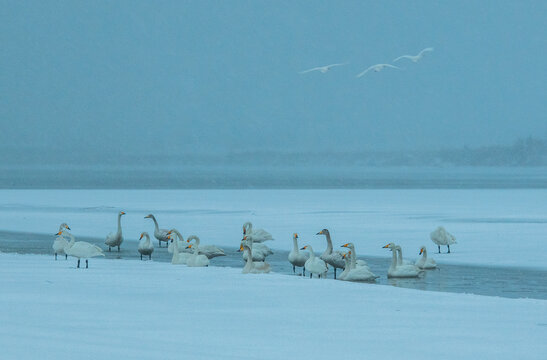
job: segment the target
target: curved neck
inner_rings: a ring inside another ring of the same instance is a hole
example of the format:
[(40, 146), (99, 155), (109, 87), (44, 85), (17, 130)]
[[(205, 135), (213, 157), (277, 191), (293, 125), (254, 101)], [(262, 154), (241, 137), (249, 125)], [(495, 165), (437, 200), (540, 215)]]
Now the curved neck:
[(117, 232), (120, 234), (122, 233), (121, 224), (121, 220), (122, 214), (119, 214), (118, 217), (118, 228)]
[(249, 247), (245, 246), (244, 248), (244, 252), (246, 252), (247, 256), (247, 260), (245, 265), (244, 270), (251, 270), (253, 266), (252, 254), (252, 250)]
[(199, 237), (195, 235), (190, 235), (192, 236), (189, 236), (187, 240), (195, 240), (195, 244), (196, 248), (198, 248), (200, 244), (200, 239)]
[(327, 255), (332, 254), (333, 250), (333, 247), (330, 235), (330, 233), (329, 232), (325, 233), (325, 234), (327, 242), (327, 247), (323, 254), (323, 255)]
[(151, 216), (151, 218), (153, 221), (155, 225), (155, 230), (158, 231), (159, 231), (159, 226), (157, 221), (154, 216)]
[(71, 240), (70, 241), (68, 245), (68, 246), (72, 246), (75, 242), (75, 237), (70, 233), (66, 231), (62, 231), (64, 232), (61, 234), (65, 234), (69, 236)]
[(424, 261), (427, 260), (427, 251), (424, 247), (422, 257), (423, 257)]
[(392, 249), (392, 262), (390, 266), (390, 270), (394, 270), (397, 266), (397, 251), (396, 249)]
[(310, 254), (310, 259), (313, 259), (311, 260), (315, 259), (315, 255), (312, 247), (308, 245), (308, 249)]
[(293, 237), (293, 251), (298, 254), (299, 253), (298, 242), (296, 237)]
[[(176, 234), (177, 238), (181, 241), (184, 241), (184, 239), (182, 235), (178, 230), (174, 229), (172, 231)], [(157, 222), (156, 225), (157, 227)]]
[(399, 247), (398, 246), (397, 251), (398, 256), (397, 265), (402, 265), (403, 261), (402, 249)]

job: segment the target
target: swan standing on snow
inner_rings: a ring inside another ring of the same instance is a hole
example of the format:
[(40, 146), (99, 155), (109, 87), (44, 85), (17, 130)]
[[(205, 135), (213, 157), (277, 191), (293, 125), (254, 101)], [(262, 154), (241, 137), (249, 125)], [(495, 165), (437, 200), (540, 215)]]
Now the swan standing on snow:
[(243, 235), (252, 235), (253, 237), (253, 242), (256, 243), (261, 243), (265, 241), (272, 240), (273, 240), (273, 238), (271, 234), (263, 229), (253, 229), (253, 226), (251, 222), (246, 222), (243, 226)]
[(439, 226), (436, 230), (431, 233), (430, 236), (431, 240), (438, 246), (438, 250), (440, 254), (441, 253), (440, 248), (441, 245), (446, 245), (448, 249), (448, 253), (450, 253), (450, 245), (453, 244), (457, 243), (456, 240), (455, 236), (454, 236), (446, 231), (443, 226)]
[[(151, 255), (154, 251), (154, 247), (151, 241), (150, 242), (150, 237), (148, 233), (146, 232), (142, 232), (140, 236), (138, 247), (138, 252), (140, 253), (141, 259), (142, 260), (143, 259), (143, 255), (145, 256), (149, 256), (150, 261), (151, 259)], [(143, 237), (145, 237), (144, 241)]]
[(417, 260), (415, 264), (418, 268), (423, 269), (435, 269), (437, 265), (434, 259), (430, 258), (427, 257), (427, 251), (425, 246), (421, 246), (419, 254), (423, 256)]
[(310, 73), (308, 72), (318, 71), (322, 73), (324, 73), (328, 72), (331, 68), (339, 66), (347, 65), (349, 63), (334, 63), (336, 64), (332, 64), (324, 66), (317, 67), (306, 70), (299, 72), (301, 74)]
[(298, 241), (298, 234), (294, 232), (293, 237), (293, 250), (289, 253), (288, 257), (288, 261), (293, 265), (293, 273), (297, 273), (295, 271), (295, 267), (302, 267), (302, 276), (305, 276), (305, 266), (304, 268), (305, 263), (309, 257), (309, 254), (299, 252)]
[[(173, 248), (172, 252), (173, 254), (171, 264), (186, 264), (188, 258), (192, 255), (188, 252), (180, 251), (179, 244), (182, 244), (184, 241), (183, 237), (177, 229), (172, 229), (168, 231), (167, 239), (171, 242)], [(173, 232), (177, 237), (171, 236)]]
[(213, 245), (205, 245), (201, 246), (200, 243), (200, 239), (197, 235), (192, 235), (188, 237), (187, 241), (188, 243), (193, 240), (195, 240), (195, 247), (198, 249), (199, 253), (204, 255), (209, 259), (213, 259), (211, 258), (222, 256), (226, 256), (224, 251), (221, 249)]
[[(70, 230), (69, 226), (65, 223), (62, 223), (59, 228), (59, 231), (61, 234), (56, 237), (52, 245), (52, 249), (54, 250), (55, 260), (57, 260), (57, 256), (58, 254), (62, 254), (64, 253), (64, 249), (68, 243), (66, 239), (62, 234), (62, 231), (65, 229)], [(65, 260), (67, 259), (67, 255), (65, 253)]]
[(109, 246), (109, 251), (111, 251), (111, 247), (118, 247), (118, 253), (120, 250), (120, 246), (123, 241), (123, 238), (121, 224), (121, 216), (126, 214), (125, 213), (124, 211), (120, 211), (118, 215), (118, 228), (116, 233), (111, 233), (106, 237), (105, 244)]
[(194, 246), (194, 244), (191, 244), (186, 247), (189, 249), (193, 248), (194, 252), (189, 256), (187, 258), (186, 262), (187, 266), (192, 267), (205, 267), (209, 265), (209, 260), (206, 255), (200, 254), (199, 255), (199, 250), (197, 246)]
[(299, 250), (304, 250), (308, 249), (309, 253), (309, 259), (305, 263), (305, 268), (310, 274), (311, 279), (313, 274), (317, 274), (320, 279), (322, 275), (325, 279), (328, 269), (326, 262), (319, 258), (314, 255), (313, 249), (310, 245), (306, 245)]
[(388, 271), (388, 278), (407, 278), (418, 277), (421, 272), (424, 272), (414, 265), (398, 265), (398, 260), (397, 251), (398, 246), (393, 243), (389, 243), (382, 248), (389, 248), (392, 252), (392, 262)]
[(416, 55), (415, 56), (411, 55), (402, 55), (392, 61), (395, 62), (402, 59), (408, 59), (416, 63), (420, 60), (421, 60), (425, 52), (432, 52), (434, 49), (431, 47), (428, 48), (426, 48), (421, 51)]
[(80, 261), (82, 258), (86, 260), (86, 268), (88, 268), (88, 258), (99, 256), (105, 256), (102, 249), (97, 246), (87, 242), (81, 241), (76, 242), (74, 236), (66, 230), (62, 230), (55, 235), (68, 235), (71, 240), (64, 249), (66, 255), (78, 258), (77, 267), (78, 269), (80, 266)]
[(252, 249), (249, 245), (248, 241), (245, 240), (241, 242), (240, 247), (238, 251), (243, 252), (246, 259), (246, 263), (242, 271), (243, 274), (251, 273), (255, 274), (264, 273), (269, 273), (271, 268), (267, 262), (261, 261), (253, 261)]
[(325, 235), (327, 242), (327, 248), (320, 257), (324, 261), (334, 267), (334, 279), (336, 279), (336, 268), (343, 269), (345, 264), (342, 252), (338, 251), (333, 252), (333, 247), (331, 238), (330, 233), (328, 229), (324, 229), (319, 232), (315, 235)]
[(159, 247), (161, 247), (161, 243), (162, 241), (167, 243), (169, 242), (168, 235), (168, 230), (166, 229), (160, 229), (158, 223), (153, 214), (148, 215), (143, 218), (148, 218), (152, 219), (155, 225), (154, 235), (155, 237), (158, 241)]
[(382, 70), (387, 67), (401, 70), (401, 68), (394, 66), (390, 64), (375, 64), (377, 65), (373, 65), (363, 71), (356, 76), (358, 78), (363, 76), (368, 72), (372, 70), (376, 72), (380, 72)]
[[(265, 245), (261, 243), (255, 243), (253, 235), (244, 235), (243, 240), (248, 242), (251, 249), (252, 259), (253, 261), (258, 262), (264, 261), (266, 257), (273, 254), (273, 252), (270, 248)], [(247, 252), (243, 252), (243, 260), (246, 261), (248, 254)]]

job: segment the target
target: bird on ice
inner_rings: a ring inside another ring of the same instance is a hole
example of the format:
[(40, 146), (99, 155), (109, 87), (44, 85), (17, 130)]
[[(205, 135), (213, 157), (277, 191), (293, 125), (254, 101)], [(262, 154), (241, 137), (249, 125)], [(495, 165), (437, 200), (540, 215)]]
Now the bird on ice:
[(347, 65), (349, 63), (334, 63), (336, 64), (332, 64), (324, 66), (317, 67), (306, 70), (305, 70), (298, 73), (302, 74), (314, 71), (318, 71), (322, 73), (325, 73), (334, 67), (339, 66)]
[(416, 63), (420, 60), (421, 60), (425, 52), (431, 52), (435, 49), (430, 47), (422, 50), (416, 55), (404, 55), (400, 56), (394, 60), (392, 61), (395, 62), (402, 59), (408, 59)]
[(390, 64), (377, 64), (371, 66), (356, 76), (358, 78), (363, 76), (368, 72), (371, 70), (374, 70), (375, 72), (379, 72), (385, 68), (387, 67), (389, 68), (400, 69), (402, 69), (398, 67)]

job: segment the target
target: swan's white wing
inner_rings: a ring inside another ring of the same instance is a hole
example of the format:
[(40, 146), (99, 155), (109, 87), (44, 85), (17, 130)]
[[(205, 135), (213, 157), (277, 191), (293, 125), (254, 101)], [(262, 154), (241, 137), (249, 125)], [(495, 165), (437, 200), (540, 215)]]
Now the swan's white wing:
[(356, 76), (358, 78), (363, 76), (369, 71), (373, 69), (376, 65), (372, 65), (374, 66), (371, 66)]
[(434, 51), (434, 48), (430, 47), (426, 48), (421, 51), (419, 51), (421, 52), (417, 55), (420, 56), (425, 52), (430, 52)]
[(321, 67), (316, 67), (311, 69), (310, 69), (299, 72), (301, 74), (307, 73), (309, 72), (316, 71), (321, 69)]
[(400, 69), (402, 68), (389, 64), (379, 64), (383, 66), (383, 67), (387, 67), (396, 69)]
[(261, 242), (269, 240), (273, 240), (273, 236), (268, 232), (263, 229), (255, 229), (257, 230), (253, 230), (252, 235), (253, 242)]
[(329, 68), (339, 66), (343, 66), (348, 64), (350, 63), (345, 62), (347, 63), (338, 63), (327, 65), (326, 68)]
[(407, 55), (403, 55), (401, 56), (400, 56), (393, 60), (393, 62), (395, 62), (402, 59), (411, 59), (415, 56)]

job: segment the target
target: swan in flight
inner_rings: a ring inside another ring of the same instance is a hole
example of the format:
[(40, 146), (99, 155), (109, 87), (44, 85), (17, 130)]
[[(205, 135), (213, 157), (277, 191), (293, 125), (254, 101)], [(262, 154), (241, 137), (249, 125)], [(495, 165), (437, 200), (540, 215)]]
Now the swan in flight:
[(392, 68), (401, 70), (402, 69), (398, 67), (390, 64), (375, 64), (377, 65), (373, 65), (363, 71), (356, 76), (358, 78), (363, 76), (368, 72), (372, 70), (376, 72), (380, 72), (381, 71), (385, 68)]
[[(148, 233), (146, 232), (142, 232), (140, 236), (138, 247), (138, 252), (140, 253), (141, 259), (142, 261), (143, 256), (149, 256), (149, 259), (151, 259), (151, 255), (154, 251), (154, 247), (151, 241), (150, 242), (150, 237)], [(145, 239), (142, 238), (145, 237)]]
[(194, 245), (196, 244), (191, 244), (186, 247), (189, 249), (193, 248), (194, 252), (190, 255), (187, 257), (186, 262), (187, 266), (192, 267), (205, 267), (209, 265), (209, 260), (206, 255), (200, 254), (199, 255), (199, 250), (197, 246)]
[(327, 248), (320, 257), (324, 261), (334, 267), (334, 279), (336, 279), (336, 268), (342, 269), (344, 268), (345, 262), (341, 252), (337, 251), (333, 252), (333, 247), (329, 230), (328, 229), (324, 229), (319, 232), (315, 235), (325, 235), (327, 242)]
[(120, 211), (118, 215), (118, 225), (117, 232), (115, 233), (111, 233), (106, 237), (105, 244), (109, 246), (109, 251), (111, 251), (111, 247), (118, 247), (118, 253), (120, 250), (120, 246), (124, 239), (123, 238), (121, 224), (121, 217), (126, 214), (125, 213), (124, 211)]
[(269, 273), (271, 268), (267, 262), (261, 261), (253, 261), (252, 258), (253, 258), (252, 249), (249, 245), (248, 241), (245, 240), (241, 242), (240, 247), (238, 251), (243, 252), (246, 259), (246, 263), (242, 271), (243, 274), (251, 273), (255, 274), (264, 273)]
[(330, 69), (334, 67), (347, 65), (349, 63), (334, 63), (336, 64), (332, 64), (324, 66), (317, 67), (306, 70), (299, 72), (301, 74), (310, 73), (308, 72), (318, 71), (322, 73), (325, 73), (329, 71)]
[(299, 250), (309, 250), (309, 259), (305, 263), (305, 268), (310, 274), (310, 278), (312, 278), (312, 274), (316, 274), (320, 279), (322, 275), (325, 279), (328, 269), (327, 263), (321, 259), (315, 256), (313, 249), (310, 245), (306, 245)]
[(437, 265), (434, 259), (430, 258), (427, 257), (427, 251), (425, 246), (421, 246), (419, 254), (423, 256), (417, 260), (415, 264), (418, 268), (423, 269), (435, 269)]
[[(54, 250), (55, 260), (57, 260), (57, 255), (60, 254), (64, 254), (64, 249), (68, 243), (66, 239), (62, 234), (62, 231), (65, 229), (70, 230), (69, 226), (65, 223), (62, 223), (59, 228), (59, 231), (61, 234), (56, 237), (52, 245), (52, 249)], [(67, 259), (67, 255), (65, 253), (65, 259)]]
[(274, 240), (271, 234), (263, 229), (253, 229), (253, 226), (251, 222), (246, 222), (243, 226), (243, 235), (252, 235), (253, 237), (253, 242), (255, 243), (259, 243), (270, 240)]
[(168, 235), (168, 230), (166, 229), (160, 229), (158, 223), (153, 214), (148, 215), (143, 218), (149, 218), (153, 220), (155, 226), (154, 235), (155, 237), (158, 241), (159, 247), (161, 247), (161, 243), (162, 241), (168, 243), (169, 241), (167, 237)]
[[(168, 233), (167, 238), (171, 243), (173, 247), (173, 254), (171, 264), (186, 264), (188, 258), (192, 255), (188, 252), (180, 251), (179, 245), (185, 241), (179, 231), (175, 229), (171, 229)], [(173, 232), (177, 236), (175, 237), (171, 236)]]
[(76, 242), (74, 236), (66, 230), (62, 230), (57, 233), (57, 236), (61, 235), (65, 235), (69, 236), (71, 240), (64, 249), (66, 255), (78, 258), (77, 267), (78, 269), (80, 266), (80, 261), (82, 258), (86, 260), (86, 268), (88, 268), (88, 258), (99, 256), (105, 256), (102, 249), (97, 246), (92, 244), (88, 242), (80, 241)]
[(402, 55), (392, 61), (395, 62), (402, 59), (408, 59), (416, 63), (420, 60), (421, 60), (425, 52), (431, 52), (435, 49), (431, 47), (429, 47), (422, 50), (416, 55)]
[(293, 237), (293, 250), (289, 253), (288, 257), (288, 261), (293, 265), (293, 273), (296, 273), (295, 270), (296, 267), (302, 267), (302, 276), (305, 276), (305, 269), (304, 267), (305, 263), (309, 257), (309, 254), (299, 252), (298, 241), (298, 234), (294, 232)]
[(198, 249), (199, 253), (205, 255), (208, 259), (212, 259), (212, 258), (221, 256), (225, 256), (225, 252), (221, 249), (213, 245), (205, 245), (201, 246), (200, 243), (200, 239), (197, 235), (192, 235), (188, 237), (187, 242), (194, 240), (196, 241), (194, 246)]
[(393, 243), (389, 243), (382, 248), (389, 248), (392, 252), (392, 261), (390, 266), (388, 270), (388, 278), (408, 278), (417, 277), (424, 271), (413, 265), (398, 265), (398, 246)]
[[(249, 247), (251, 248), (252, 260), (256, 262), (264, 261), (266, 257), (273, 254), (273, 251), (269, 247), (264, 244), (260, 243), (254, 243), (254, 235), (246, 235), (242, 238), (249, 243)], [(243, 260), (247, 260), (248, 253), (243, 251)]]
[(441, 252), (440, 250), (440, 246), (442, 245), (446, 245), (448, 249), (448, 253), (450, 253), (450, 245), (453, 244), (457, 243), (456, 240), (455, 236), (454, 236), (445, 230), (444, 227), (440, 226), (430, 234), (431, 241), (432, 240), (438, 247), (439, 254)]

